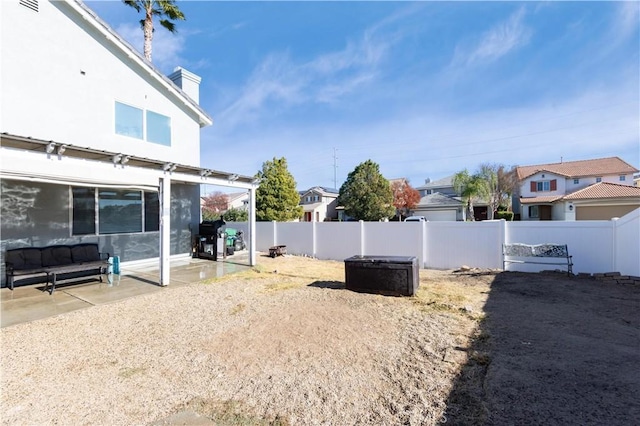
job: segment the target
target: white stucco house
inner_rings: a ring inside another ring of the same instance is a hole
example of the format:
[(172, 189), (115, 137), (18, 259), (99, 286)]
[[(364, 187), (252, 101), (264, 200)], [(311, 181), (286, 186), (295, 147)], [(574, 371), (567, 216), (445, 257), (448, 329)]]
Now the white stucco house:
[(522, 220), (609, 220), (614, 217), (621, 217), (640, 207), (640, 188), (634, 186), (634, 175), (639, 170), (617, 157), (517, 167), (516, 171), (519, 183), (519, 196)]
[(200, 185), (219, 185), (249, 192), (251, 240), (250, 263), (255, 264), (255, 183), (253, 177), (203, 168), (200, 163), (200, 128), (212, 125), (212, 119), (199, 105), (199, 77), (179, 67), (170, 77), (164, 76), (80, 1), (15, 0), (0, 2), (1, 60), (0, 113), (1, 257), (9, 248), (90, 242), (99, 243), (100, 250), (120, 257), (121, 262), (158, 261), (160, 266), (160, 284), (168, 285), (170, 258), (191, 254), (192, 235), (200, 221)]
[(299, 191), (300, 197), (300, 204), (303, 208), (303, 221), (308, 222), (317, 222), (334, 220), (338, 220), (337, 199), (339, 195), (339, 190), (332, 188), (316, 186), (304, 191)]

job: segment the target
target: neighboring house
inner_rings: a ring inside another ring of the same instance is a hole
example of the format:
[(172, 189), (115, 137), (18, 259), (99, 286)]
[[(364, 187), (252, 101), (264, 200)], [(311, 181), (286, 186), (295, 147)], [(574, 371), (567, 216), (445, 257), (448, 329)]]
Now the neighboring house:
[(463, 202), (457, 197), (436, 192), (431, 194), (423, 196), (419, 203), (413, 211), (412, 215), (423, 216), (430, 221), (463, 221), (465, 216), (465, 207)]
[[(0, 231), (0, 263), (4, 268), (4, 252), (10, 248), (86, 242), (98, 243), (101, 251), (119, 256), (122, 262), (159, 261), (161, 285), (168, 285), (170, 256), (188, 256), (191, 252), (193, 231), (197, 232), (200, 215), (200, 184), (212, 184), (248, 190), (254, 206), (256, 185), (254, 178), (200, 167), (200, 128), (212, 124), (212, 119), (198, 104), (200, 78), (180, 67), (167, 79), (81, 2), (76, 0), (51, 1), (25, 0), (0, 3), (0, 26), (2, 34), (1, 77), (0, 179), (1, 193)], [(255, 252), (251, 252), (250, 263), (255, 264)], [(255, 227), (253, 213), (250, 227)]]
[(336, 209), (339, 192), (337, 189), (317, 186), (304, 191), (300, 191), (300, 204), (303, 208), (303, 221), (310, 222), (316, 222), (338, 220), (338, 213)]
[(608, 220), (614, 217), (621, 217), (640, 206), (640, 188), (634, 187), (633, 176), (639, 170), (617, 157), (527, 166), (521, 166), (516, 169), (518, 179), (522, 220)]
[(422, 197), (433, 194), (438, 193), (445, 195), (458, 196), (458, 195), (454, 189), (453, 183), (453, 179), (454, 175), (453, 175), (437, 180), (433, 181), (429, 178), (425, 179), (425, 184), (416, 188), (419, 192)]
[[(466, 211), (465, 204), (454, 188), (453, 181), (454, 175), (452, 175), (438, 180), (432, 181), (428, 178), (425, 180), (425, 184), (416, 188), (422, 197), (419, 203), (413, 211), (413, 215), (419, 215), (424, 216), (431, 221), (462, 221), (466, 220)], [(487, 200), (473, 199), (474, 220), (487, 220), (488, 205)]]
[(227, 210), (233, 209), (242, 210), (248, 210), (249, 206), (249, 192), (239, 192), (237, 193), (232, 193), (228, 194), (228, 205)]

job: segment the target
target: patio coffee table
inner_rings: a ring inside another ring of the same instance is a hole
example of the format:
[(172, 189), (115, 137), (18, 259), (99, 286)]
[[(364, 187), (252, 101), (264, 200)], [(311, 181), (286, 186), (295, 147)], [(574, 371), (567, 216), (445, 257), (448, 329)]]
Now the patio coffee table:
[(64, 266), (59, 266), (46, 269), (44, 270), (47, 275), (47, 280), (45, 288), (45, 292), (49, 287), (49, 282), (51, 282), (51, 287), (50, 294), (53, 294), (57, 281), (57, 275), (78, 272), (93, 270), (99, 270), (99, 278), (100, 282), (103, 282), (102, 276), (106, 271), (108, 264), (106, 261), (97, 261), (95, 262), (90, 262), (79, 264)]

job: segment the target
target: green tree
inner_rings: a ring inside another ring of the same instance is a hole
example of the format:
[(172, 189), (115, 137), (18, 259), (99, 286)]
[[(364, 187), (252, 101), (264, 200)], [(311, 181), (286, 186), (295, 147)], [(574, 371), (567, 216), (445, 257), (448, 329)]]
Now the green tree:
[(172, 33), (176, 32), (175, 24), (171, 21), (180, 20), (185, 20), (184, 14), (178, 7), (175, 0), (123, 0), (123, 3), (135, 9), (138, 13), (142, 11), (146, 17), (140, 20), (140, 24), (144, 34), (144, 55), (147, 60), (151, 62), (152, 54), (152, 43), (154, 28), (153, 18), (158, 15), (160, 25)]
[(258, 172), (256, 176), (261, 182), (256, 192), (256, 219), (259, 221), (289, 221), (298, 219), (302, 216), (303, 208), (299, 205), (300, 201), (300, 197), (296, 187), (296, 183), (293, 177), (288, 170), (285, 157), (278, 159), (273, 157), (273, 161), (267, 161), (263, 163), (262, 170)]
[(453, 185), (456, 192), (461, 195), (466, 206), (467, 212), (467, 220), (475, 220), (474, 216), (473, 201), (476, 198), (485, 198), (489, 196), (489, 187), (487, 183), (480, 174), (470, 175), (466, 168), (464, 170), (455, 174), (453, 180)]
[(225, 222), (243, 222), (248, 221), (248, 211), (244, 209), (235, 208), (231, 208), (223, 214)]
[(380, 173), (378, 164), (368, 160), (359, 165), (349, 174), (347, 179), (341, 187), (339, 193), (338, 204), (344, 207), (346, 214), (358, 220), (371, 221), (377, 221), (394, 216), (395, 212), (393, 193), (389, 183)]

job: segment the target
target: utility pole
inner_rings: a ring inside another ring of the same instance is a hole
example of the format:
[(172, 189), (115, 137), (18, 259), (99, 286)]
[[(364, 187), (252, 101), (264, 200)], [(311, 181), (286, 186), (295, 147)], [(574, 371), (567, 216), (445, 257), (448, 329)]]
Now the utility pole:
[(333, 153), (334, 165), (334, 188), (337, 189), (338, 189), (337, 184), (337, 172), (338, 166), (337, 161), (338, 159), (337, 154), (337, 150), (334, 146), (333, 151), (335, 152)]

